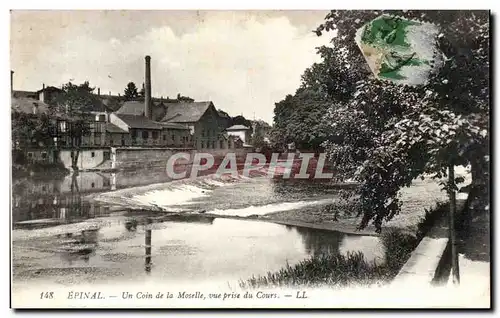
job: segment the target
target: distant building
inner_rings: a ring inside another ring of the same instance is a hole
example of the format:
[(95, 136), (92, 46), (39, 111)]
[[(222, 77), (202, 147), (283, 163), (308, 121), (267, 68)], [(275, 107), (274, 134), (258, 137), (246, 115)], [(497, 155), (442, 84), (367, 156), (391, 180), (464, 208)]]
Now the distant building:
[(227, 128), (226, 130), (229, 136), (236, 136), (240, 138), (245, 144), (249, 142), (251, 135), (251, 130), (250, 128), (243, 125), (234, 125), (232, 126)]
[[(192, 99), (179, 96), (175, 99), (152, 98), (151, 94), (150, 57), (146, 56), (144, 95), (138, 100), (124, 101), (122, 96), (109, 95), (101, 95), (99, 87), (96, 94), (92, 95), (87, 105), (79, 105), (77, 116), (83, 119), (89, 128), (89, 133), (80, 138), (82, 150), (89, 149), (89, 158), (98, 158), (96, 149), (100, 148), (105, 153), (110, 153), (108, 147), (166, 147), (208, 149), (229, 149), (238, 145), (239, 139), (243, 144), (250, 139), (248, 133), (249, 128), (245, 127), (241, 133), (235, 130), (226, 130), (230, 119), (229, 115), (222, 111), (217, 111), (211, 101), (196, 102)], [(12, 91), (14, 106), (23, 108), (23, 112), (46, 112), (49, 104), (55, 100), (59, 94), (64, 93), (62, 89), (44, 84), (41, 90), (33, 92), (25, 91)], [(55, 146), (62, 149), (70, 147), (74, 141), (68, 133), (71, 127), (71, 119), (58, 119), (57, 125), (58, 129)], [(239, 137), (238, 141), (231, 137)], [(107, 155), (102, 157), (107, 159)]]

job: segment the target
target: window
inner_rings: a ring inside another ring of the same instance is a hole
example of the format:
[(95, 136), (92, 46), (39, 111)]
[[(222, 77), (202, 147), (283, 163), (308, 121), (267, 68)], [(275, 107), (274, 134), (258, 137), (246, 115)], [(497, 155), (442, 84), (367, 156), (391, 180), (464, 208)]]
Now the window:
[(47, 153), (45, 152), (41, 152), (41, 155), (42, 159), (46, 159), (47, 157)]
[(153, 131), (152, 134), (152, 138), (156, 140), (156, 138), (157, 140), (159, 135), (158, 131)]
[(93, 181), (91, 184), (92, 189), (93, 188), (95, 187), (95, 183)]
[(204, 143), (205, 142), (201, 141), (201, 149), (204, 149)]
[(144, 139), (148, 139), (149, 135), (148, 131), (142, 131), (142, 138)]
[(91, 152), (91, 157), (94, 158), (95, 156), (95, 152)]
[(205, 130), (202, 130), (202, 137), (205, 137)]
[(60, 132), (66, 132), (66, 123), (65, 121), (61, 121), (60, 123), (59, 121), (59, 126)]
[(95, 122), (94, 125), (94, 131), (100, 133), (104, 132), (104, 123), (100, 122)]
[(220, 142), (220, 149), (221, 149), (225, 148), (223, 146), (223, 141), (222, 140), (218, 141)]
[(216, 142), (214, 141), (212, 141), (212, 148), (215, 149), (216, 149)]
[(171, 136), (171, 140), (174, 141), (175, 141), (175, 136), (173, 133)]
[(166, 139), (166, 135), (163, 135), (163, 141), (167, 140)]
[(131, 131), (132, 139), (136, 139), (137, 135), (137, 131), (134, 129)]

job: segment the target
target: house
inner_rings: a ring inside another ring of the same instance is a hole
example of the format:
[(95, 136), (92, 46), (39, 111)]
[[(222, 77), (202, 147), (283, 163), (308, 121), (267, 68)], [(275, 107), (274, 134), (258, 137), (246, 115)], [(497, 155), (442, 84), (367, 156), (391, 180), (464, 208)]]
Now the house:
[(153, 121), (142, 115), (127, 114), (121, 113), (113, 113), (110, 117), (110, 123), (113, 124), (119, 128), (128, 132), (125, 142), (125, 146), (160, 146), (161, 142), (163, 126)]
[(61, 94), (64, 91), (61, 89), (53, 86), (49, 86), (45, 87), (45, 84), (42, 84), (42, 89), (37, 91), (36, 94), (39, 100), (45, 102), (45, 103), (49, 103), (57, 98), (57, 96)]
[(163, 103), (152, 103), (152, 120), (145, 116), (145, 103), (140, 101), (127, 101), (114, 113), (110, 117), (110, 122), (121, 129), (130, 133), (130, 143), (125, 139), (125, 145), (144, 146), (184, 147), (192, 147), (192, 140), (189, 127), (186, 125), (169, 122), (163, 122), (159, 121), (166, 115), (166, 110)]
[(198, 149), (228, 149), (227, 139), (223, 137), (224, 125), (220, 118), (218, 113), (211, 101), (205, 101), (203, 102), (186, 102), (170, 103), (166, 104), (166, 115), (159, 121), (165, 122), (181, 124), (188, 127), (192, 136), (194, 146)]
[[(208, 101), (202, 102), (179, 102), (170, 100), (167, 102), (161, 101), (151, 103), (151, 121), (145, 115), (145, 107), (144, 102), (138, 101), (126, 101), (121, 108), (114, 113), (117, 118), (134, 118), (137, 120), (141, 119), (143, 123), (150, 122), (163, 126), (165, 131), (162, 134), (162, 141), (157, 144), (170, 146), (172, 142), (174, 146), (193, 146), (199, 149), (228, 149), (228, 139), (223, 137), (224, 128), (217, 111), (212, 102)], [(112, 124), (116, 118), (112, 116)]]
[[(29, 97), (12, 97), (11, 102), (11, 114), (13, 122), (12, 133), (12, 147), (14, 151), (14, 161), (25, 160), (29, 162), (39, 162), (52, 163), (55, 159), (54, 147), (57, 134), (58, 121), (61, 120), (57, 117), (48, 117), (49, 113), (49, 106), (42, 101)], [(45, 124), (49, 135), (45, 136), (34, 136), (27, 121), (34, 122), (29, 119), (33, 119), (48, 120)], [(45, 115), (44, 119), (41, 118)]]
[(232, 126), (227, 128), (226, 130), (229, 136), (236, 136), (240, 138), (243, 143), (248, 143), (250, 139), (251, 135), (251, 130), (250, 128), (243, 125), (234, 125)]

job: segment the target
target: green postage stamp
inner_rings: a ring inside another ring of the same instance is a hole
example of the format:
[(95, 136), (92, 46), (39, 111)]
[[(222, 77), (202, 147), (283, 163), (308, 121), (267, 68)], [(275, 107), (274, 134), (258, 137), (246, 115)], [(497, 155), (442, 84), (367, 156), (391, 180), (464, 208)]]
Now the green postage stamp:
[(397, 84), (412, 85), (421, 85), (426, 83), (430, 75), (438, 70), (444, 62), (442, 54), (437, 47), (437, 39), (439, 35), (439, 29), (433, 24), (387, 15), (383, 15), (365, 24), (356, 32), (356, 41), (375, 76), (379, 79), (392, 81)]

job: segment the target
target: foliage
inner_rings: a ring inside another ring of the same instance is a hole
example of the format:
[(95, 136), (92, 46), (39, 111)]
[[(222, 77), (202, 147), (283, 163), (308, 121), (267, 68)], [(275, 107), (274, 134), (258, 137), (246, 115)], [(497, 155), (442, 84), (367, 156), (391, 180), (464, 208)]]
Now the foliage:
[(339, 254), (324, 254), (304, 260), (293, 266), (288, 265), (277, 272), (270, 272), (265, 276), (252, 277), (245, 281), (240, 281), (240, 287), (245, 288), (274, 287), (301, 287), (327, 285), (331, 286), (340, 287), (352, 284), (371, 284), (379, 282), (385, 278), (385, 271), (383, 267), (371, 262), (366, 261), (362, 253), (358, 252), (345, 255)]
[(136, 99), (139, 97), (139, 94), (136, 86), (134, 82), (129, 82), (127, 85), (127, 86), (124, 91), (124, 99), (128, 101)]
[(102, 105), (101, 99), (93, 93), (95, 87), (91, 87), (88, 81), (82, 84), (76, 85), (70, 82), (62, 86), (62, 93), (58, 94), (49, 102), (51, 114), (63, 114), (66, 119), (66, 136), (69, 141), (69, 146), (71, 150), (72, 164), (73, 169), (78, 170), (77, 165), (80, 148), (82, 141), (82, 137), (89, 135), (90, 131), (89, 120), (93, 120), (89, 115), (96, 105)]
[(252, 133), (251, 144), (255, 147), (261, 149), (268, 148), (268, 144), (265, 139), (269, 137), (269, 133), (271, 129), (271, 127), (269, 124), (262, 120), (255, 120), (257, 121), (252, 121), (253, 135)]
[(21, 112), (12, 112), (11, 118), (12, 136), (12, 149), (27, 148), (25, 147), (36, 145), (34, 146), (47, 147), (53, 145), (53, 138), (54, 124), (46, 114), (42, 114), (35, 116)]
[(289, 95), (283, 100), (277, 103), (275, 109), (274, 124), (272, 136), (274, 144), (279, 144), (283, 146), (288, 143), (295, 142), (297, 148), (303, 150), (319, 150), (322, 143), (328, 139), (328, 124), (325, 120), (325, 115), (331, 104), (325, 99), (323, 94), (308, 88), (299, 88), (294, 95)]
[(252, 122), (241, 115), (237, 115), (239, 116), (231, 117), (229, 124), (229, 126), (238, 125), (242, 125), (252, 129)]
[(385, 265), (390, 276), (395, 277), (404, 264), (407, 262), (410, 257), (412, 252), (416, 247), (420, 241), (415, 236), (404, 232), (398, 229), (390, 229), (389, 231), (382, 233), (381, 238), (382, 243), (385, 248)]
[(182, 102), (194, 102), (194, 99), (187, 96), (182, 96), (179, 92), (177, 96), (177, 101)]
[[(361, 183), (357, 193), (360, 197), (361, 229), (372, 221), (380, 232), (383, 221), (388, 221), (399, 212), (400, 204), (398, 194), (401, 187), (409, 186), (415, 178), (429, 174), (436, 178), (446, 177), (446, 171), (450, 166), (471, 164), (476, 172), (473, 183), (487, 175), (487, 165), (481, 163), (489, 151), (489, 131), (488, 127), (489, 109), (489, 17), (487, 11), (393, 11), (388, 13), (434, 23), (442, 30), (437, 43), (445, 56), (446, 63), (439, 73), (432, 77), (427, 85), (414, 87), (396, 85), (375, 79), (354, 40), (355, 30), (382, 13), (381, 11), (331, 11), (316, 31), (317, 35), (335, 30), (337, 34), (332, 40), (335, 50), (324, 47), (319, 50), (324, 62), (314, 65), (304, 76), (305, 84), (319, 92), (326, 94), (331, 103), (327, 118), (330, 122), (329, 135), (339, 139), (326, 141), (324, 145), (337, 168), (339, 179), (353, 178)], [(457, 179), (445, 186), (446, 190), (456, 189)], [(342, 62), (327, 59), (329, 54), (338, 56)], [(327, 77), (342, 80), (340, 85), (328, 81)]]

